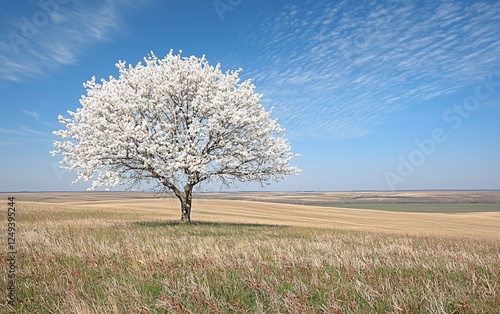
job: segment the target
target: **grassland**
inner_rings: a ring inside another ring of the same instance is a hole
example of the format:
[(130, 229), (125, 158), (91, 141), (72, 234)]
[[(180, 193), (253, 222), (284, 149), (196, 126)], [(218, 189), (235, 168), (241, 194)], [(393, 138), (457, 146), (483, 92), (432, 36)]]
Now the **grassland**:
[[(18, 313), (375, 313), (500, 313), (500, 212), (437, 213), (393, 212), (227, 199), (195, 199), (192, 225), (177, 224), (179, 213), (177, 201), (170, 199), (134, 198), (119, 196), (112, 200), (85, 193), (85, 197), (44, 195), (19, 195), (17, 224), (18, 268), (17, 293), (20, 301), (14, 310)], [(2, 253), (1, 273), (6, 273), (5, 253)], [(0, 312), (8, 313), (13, 308), (1, 303)], [(0, 276), (2, 287), (7, 287), (6, 276)]]

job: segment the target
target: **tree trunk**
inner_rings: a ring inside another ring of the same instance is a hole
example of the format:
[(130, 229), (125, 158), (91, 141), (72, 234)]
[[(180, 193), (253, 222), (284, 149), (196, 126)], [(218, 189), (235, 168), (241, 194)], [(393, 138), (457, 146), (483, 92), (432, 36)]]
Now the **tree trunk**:
[(186, 187), (185, 191), (180, 199), (181, 203), (181, 222), (185, 223), (189, 223), (190, 221), (191, 208), (192, 198), (192, 189)]
[(165, 180), (161, 182), (168, 188), (173, 191), (176, 196), (180, 201), (181, 205), (181, 222), (186, 223), (190, 222), (191, 207), (192, 199), (192, 194), (193, 184), (187, 184), (184, 188), (184, 192), (181, 192), (175, 185)]

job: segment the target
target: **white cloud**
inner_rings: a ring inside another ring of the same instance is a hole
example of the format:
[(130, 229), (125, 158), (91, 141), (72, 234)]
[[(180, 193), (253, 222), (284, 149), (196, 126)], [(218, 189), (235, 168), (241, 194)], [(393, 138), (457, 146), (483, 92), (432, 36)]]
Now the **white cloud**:
[[(125, 8), (129, 8), (139, 3), (129, 0), (106, 0), (99, 2), (81, 2), (71, 1), (66, 4), (60, 4), (53, 8), (50, 15), (46, 14), (44, 10), (40, 8), (31, 15), (17, 17), (17, 22), (11, 25), (7, 35), (8, 40), (0, 41), (0, 79), (14, 81), (21, 81), (26, 78), (43, 76), (45, 72), (63, 65), (74, 64), (78, 61), (79, 56), (89, 47), (96, 43), (108, 40), (122, 28), (123, 23), (121, 16)], [(36, 17), (45, 16), (46, 20), (40, 19), (37, 24)]]
[(34, 111), (23, 110), (24, 113), (30, 116), (36, 120), (39, 120), (39, 116), (38, 112)]
[(17, 130), (10, 129), (0, 128), (0, 134), (9, 134), (20, 135), (24, 135), (26, 134)]
[(254, 68), (247, 75), (253, 78), (261, 93), (273, 100), (274, 112), (291, 132), (306, 135), (320, 134), (337, 137), (363, 136), (386, 116), (423, 101), (450, 94), (475, 84), (480, 77), (500, 69), (500, 35), (499, 28), (500, 2), (464, 1), (451, 3), (444, 1), (381, 1), (361, 0), (356, 2), (313, 1), (284, 8), (279, 16), (262, 24), (253, 41), (262, 52), (253, 62), (242, 61), (245, 69)]
[[(49, 138), (53, 138), (51, 131), (44, 131), (36, 130), (22, 125), (15, 129), (10, 129), (0, 128), (0, 134), (5, 134), (18, 136), (22, 137), (26, 137), (32, 139), (32, 135), (42, 136), (45, 137)], [(36, 140), (40, 138), (35, 139)]]
[(51, 133), (41, 131), (29, 128), (25, 126), (20, 126), (20, 130), (26, 135), (35, 135), (39, 136), (52, 137), (51, 134)]

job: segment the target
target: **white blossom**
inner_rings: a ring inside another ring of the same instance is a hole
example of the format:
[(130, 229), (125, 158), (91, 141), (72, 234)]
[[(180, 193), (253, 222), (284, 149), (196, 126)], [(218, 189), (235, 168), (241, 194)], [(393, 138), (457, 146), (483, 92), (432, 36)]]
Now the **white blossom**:
[(290, 151), (290, 146), (283, 134), (283, 130), (259, 102), (262, 96), (254, 92), (255, 87), (250, 80), (240, 82), (239, 76), (240, 70), (223, 73), (219, 65), (211, 66), (204, 57), (182, 57), (171, 52), (161, 60), (152, 53), (134, 67), (120, 60), (116, 65), (119, 71), (119, 77), (97, 82), (95, 77), (85, 83), (86, 93), (80, 100), (81, 107), (74, 112), (68, 111), (70, 118), (59, 117), (59, 121), (67, 128), (53, 132), (64, 141), (56, 141), (51, 155), (61, 154), (65, 168), (77, 171), (77, 180), (92, 181), (91, 189), (101, 186), (138, 185), (143, 181), (154, 180), (166, 190), (171, 190), (181, 199), (191, 195), (192, 187), (204, 180), (220, 180), (225, 186), (240, 181), (255, 181), (265, 182), (283, 179), (285, 175), (301, 172), (289, 163), (295, 156)]

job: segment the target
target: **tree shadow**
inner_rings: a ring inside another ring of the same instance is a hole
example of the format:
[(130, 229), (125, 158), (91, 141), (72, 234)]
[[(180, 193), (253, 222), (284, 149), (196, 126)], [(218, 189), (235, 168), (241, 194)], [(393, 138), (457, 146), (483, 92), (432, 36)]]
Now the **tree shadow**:
[(195, 227), (199, 226), (214, 227), (241, 227), (262, 228), (266, 228), (287, 229), (291, 226), (279, 225), (268, 224), (248, 223), (222, 222), (204, 221), (195, 221), (188, 223), (184, 223), (179, 220), (168, 220), (164, 221), (140, 221), (132, 223), (137, 226), (146, 227), (156, 228), (167, 227)]

